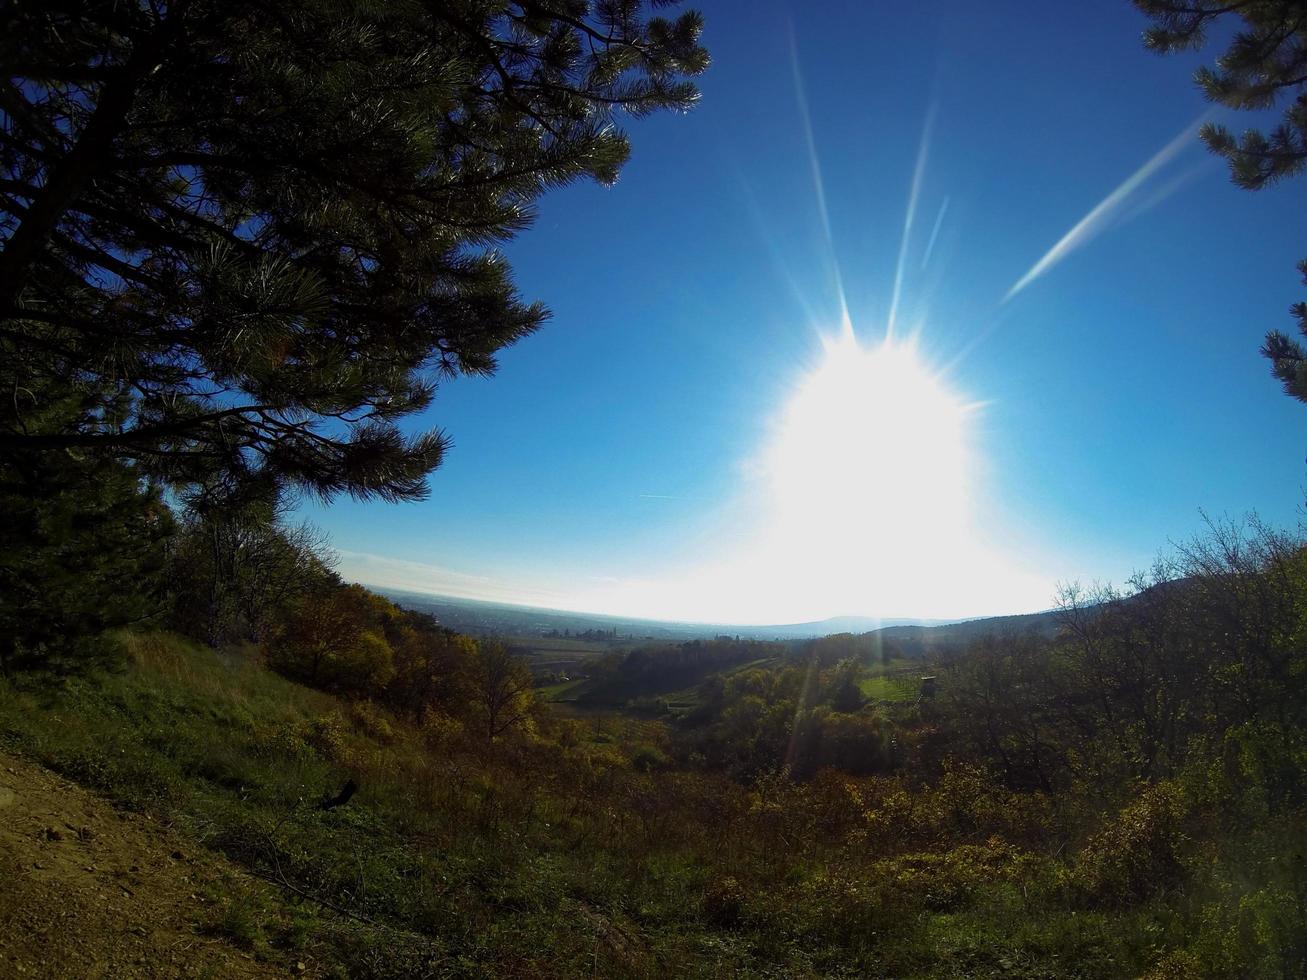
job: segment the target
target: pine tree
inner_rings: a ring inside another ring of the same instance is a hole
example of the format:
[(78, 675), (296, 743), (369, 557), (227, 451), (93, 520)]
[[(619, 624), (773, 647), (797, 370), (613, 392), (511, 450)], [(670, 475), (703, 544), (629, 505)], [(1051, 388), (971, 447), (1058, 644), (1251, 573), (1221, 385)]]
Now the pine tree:
[[(1233, 4), (1227, 0), (1134, 0), (1136, 6), (1153, 21), (1144, 34), (1145, 47), (1163, 54), (1202, 47), (1214, 25), (1229, 15), (1240, 23), (1224, 54), (1216, 60), (1216, 68), (1202, 67), (1195, 74), (1195, 80), (1209, 100), (1233, 109), (1267, 110), (1288, 99), (1280, 124), (1267, 133), (1252, 128), (1235, 137), (1224, 126), (1208, 122), (1200, 132), (1209, 149), (1227, 159), (1235, 184), (1254, 191), (1307, 170), (1307, 4), (1300, 0), (1260, 0)], [(1307, 348), (1280, 331), (1270, 331), (1260, 352), (1271, 361), (1274, 376), (1280, 380), (1287, 394), (1307, 402)], [(1289, 307), (1301, 334), (1307, 338), (1307, 302)], [(1306, 259), (1298, 265), (1307, 285)]]
[[(9, 0), (0, 33), (0, 453), (71, 450), (121, 457), (172, 482), (259, 480), (331, 495), (418, 499), (448, 444), (440, 431), (406, 437), (397, 423), (428, 406), (440, 378), (493, 372), (496, 351), (537, 329), (547, 310), (520, 297), (495, 247), (531, 223), (533, 202), (546, 190), (583, 178), (613, 182), (629, 151), (618, 117), (690, 108), (698, 94), (688, 79), (708, 65), (695, 11), (669, 19), (646, 12), (644, 0), (296, 0)], [(53, 392), (65, 379), (77, 385), (80, 411), (53, 427), (41, 424)]]
[(71, 449), (51, 452), (14, 454), (0, 465), (0, 671), (32, 667), (71, 669), (104, 662), (112, 658), (115, 647), (102, 637), (106, 630), (158, 619), (168, 607), (164, 546), (172, 529), (172, 516), (156, 489), (145, 484), (137, 468), (112, 459), (89, 457)]

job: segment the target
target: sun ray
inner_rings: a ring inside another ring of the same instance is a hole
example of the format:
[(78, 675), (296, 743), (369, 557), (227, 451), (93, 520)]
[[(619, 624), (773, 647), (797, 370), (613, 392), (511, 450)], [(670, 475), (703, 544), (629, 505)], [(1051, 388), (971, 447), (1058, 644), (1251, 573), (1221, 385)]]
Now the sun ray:
[[(747, 208), (762, 241), (766, 248), (775, 270), (787, 285), (793, 298), (803, 313), (807, 323), (817, 323), (821, 319), (801, 287), (790, 266), (785, 259), (776, 237), (767, 225), (766, 216), (752, 188), (742, 173), (737, 172), (737, 180)], [(842, 311), (846, 319), (848, 311)]]
[(946, 196), (941, 204), (924, 252), (921, 266), (922, 270), (926, 269), (933, 254), (950, 202), (950, 197)]
[(892, 338), (894, 334), (902, 292), (907, 253), (921, 191), (929, 150), (932, 132), (938, 103), (932, 102), (926, 114), (911, 183), (895, 272), (890, 308), (886, 329), (886, 336)]
[(804, 135), (819, 217), (824, 237), (825, 255), (838, 301), (842, 326), (847, 325), (851, 333), (851, 322), (842, 275), (836, 254), (820, 161), (813, 130), (809, 105), (800, 65), (796, 36), (791, 25), (790, 39), (791, 67), (802, 131)]

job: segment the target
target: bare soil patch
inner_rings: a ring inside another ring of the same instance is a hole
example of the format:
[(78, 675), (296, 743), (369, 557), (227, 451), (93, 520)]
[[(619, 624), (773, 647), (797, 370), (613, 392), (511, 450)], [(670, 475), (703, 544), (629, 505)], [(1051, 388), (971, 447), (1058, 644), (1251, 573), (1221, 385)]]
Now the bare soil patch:
[(240, 978), (288, 976), (283, 970), (259, 960), (208, 929), (214, 914), (207, 893), (232, 876), (248, 878), (241, 870), (141, 815), (119, 811), (98, 796), (24, 759), (0, 752), (0, 977), (101, 978), (207, 977)]

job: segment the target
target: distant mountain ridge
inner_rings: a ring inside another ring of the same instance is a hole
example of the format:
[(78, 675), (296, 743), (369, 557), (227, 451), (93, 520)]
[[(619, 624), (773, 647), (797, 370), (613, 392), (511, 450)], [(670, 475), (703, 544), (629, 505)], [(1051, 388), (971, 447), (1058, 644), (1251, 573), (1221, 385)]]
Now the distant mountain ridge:
[(542, 635), (553, 631), (579, 633), (590, 631), (615, 631), (618, 637), (681, 640), (728, 635), (754, 639), (798, 640), (843, 633), (860, 634), (878, 632), (895, 639), (926, 644), (962, 642), (988, 632), (1009, 630), (1055, 632), (1055, 611), (1007, 616), (956, 620), (838, 616), (816, 621), (787, 624), (755, 625), (669, 621), (576, 612), (387, 589), (375, 589), (402, 606), (431, 614), (449, 628), (474, 635)]
[(875, 631), (882, 638), (894, 641), (902, 655), (914, 657), (930, 656), (943, 657), (959, 654), (970, 644), (984, 636), (994, 634), (1034, 634), (1045, 637), (1054, 637), (1060, 629), (1061, 615), (1058, 610), (1047, 610), (1041, 612), (967, 620), (933, 625), (910, 624), (889, 626)]

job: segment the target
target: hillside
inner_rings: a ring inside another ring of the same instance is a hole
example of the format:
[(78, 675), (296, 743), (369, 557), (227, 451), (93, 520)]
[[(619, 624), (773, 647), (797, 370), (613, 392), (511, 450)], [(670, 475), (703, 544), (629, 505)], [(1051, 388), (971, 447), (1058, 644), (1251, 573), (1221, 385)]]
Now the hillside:
[[(773, 645), (730, 640), (692, 642), (633, 655), (617, 686), (680, 675), (695, 692), (680, 712), (594, 710), (574, 718), (538, 701), (499, 734), (477, 704), (476, 686), (430, 691), (421, 712), (399, 713), (343, 688), (334, 694), (277, 675), (258, 646), (206, 647), (166, 633), (120, 633), (125, 662), (97, 673), (0, 675), (0, 749), (14, 759), (2, 782), (7, 881), (3, 959), (20, 976), (308, 975), (369, 978), (820, 977), (1226, 980), (1302, 975), (1302, 836), (1301, 735), (1271, 721), (1302, 709), (1296, 671), (1281, 676), (1228, 670), (1232, 655), (1258, 665), (1301, 628), (1300, 555), (1290, 553), (1281, 576), (1243, 577), (1281, 627), (1250, 619), (1207, 657), (1185, 658), (1231, 611), (1223, 587), (1158, 590), (1153, 601), (1102, 608), (1094, 650), (1062, 645), (1055, 674), (1038, 630), (977, 649), (945, 668), (937, 697), (922, 697), (899, 662), (846, 657), (866, 636), (809, 640), (811, 656), (772, 655)], [(468, 685), (495, 660), (494, 646), (417, 628), (390, 605), (346, 587), (340, 595), (390, 626), (403, 665), (465, 673)], [(1190, 737), (1159, 746), (1141, 723), (1158, 704), (1136, 693), (1165, 689), (1171, 730), (1187, 724)], [(322, 684), (373, 684), (371, 673), (323, 673)], [(1250, 703), (1263, 705), (1265, 721), (1229, 722)], [(401, 688), (364, 688), (403, 705)], [(72, 937), (43, 957), (42, 936)], [(1174, 642), (1174, 647), (1138, 646), (1140, 635)], [(610, 705), (640, 691), (610, 688)], [(1216, 703), (1222, 716), (1191, 710)]]
[(269, 888), (238, 867), (144, 815), (112, 807), (107, 801), (23, 758), (0, 752), (0, 871), (6, 886), (0, 890), (0, 973), (10, 976), (44, 976), (122, 978), (218, 976), (240, 978), (299, 975), (309, 968), (305, 962), (287, 963), (286, 970), (259, 960), (231, 934), (233, 925), (221, 896), (240, 891), (267, 895)]
[(1060, 627), (1060, 612), (1054, 610), (1028, 614), (985, 618), (938, 625), (915, 625), (909, 624), (890, 626), (874, 631), (876, 635), (897, 645), (904, 656), (945, 658), (958, 655), (970, 644), (983, 637), (996, 636), (1030, 635), (1048, 638), (1056, 635)]
[[(469, 637), (326, 573), (293, 599), (231, 607), (231, 641), (215, 646), (163, 630), (104, 630), (79, 645), (30, 647), (39, 657), (0, 673), (0, 751), (16, 758), (4, 787), (14, 888), (5, 956), (23, 976), (290, 973), (353, 978), (815, 977), (1236, 980), (1303, 976), (1307, 951), (1299, 909), (1307, 899), (1302, 734), (1307, 548), (1264, 531), (1197, 549), (1128, 599), (1084, 606), (1078, 628), (1050, 638), (1051, 615), (781, 641), (723, 636), (612, 649), (613, 635), (531, 637), (525, 663), (503, 639)], [(179, 624), (213, 623), (193, 578), (177, 577)], [(86, 936), (41, 960), (39, 936)], [(544, 683), (568, 655), (584, 675)]]

